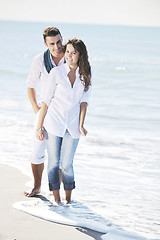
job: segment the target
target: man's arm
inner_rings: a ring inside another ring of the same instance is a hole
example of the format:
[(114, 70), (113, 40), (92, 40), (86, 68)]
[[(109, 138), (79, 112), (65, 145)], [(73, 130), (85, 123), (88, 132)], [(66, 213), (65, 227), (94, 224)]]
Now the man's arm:
[(30, 100), (32, 107), (35, 113), (36, 114), (39, 110), (40, 108), (37, 103), (36, 96), (36, 90), (33, 88), (28, 88), (28, 96)]
[(43, 102), (41, 108), (39, 116), (39, 119), (37, 125), (36, 137), (40, 140), (44, 140), (44, 134), (43, 125), (44, 119), (46, 115), (48, 108), (47, 104)]

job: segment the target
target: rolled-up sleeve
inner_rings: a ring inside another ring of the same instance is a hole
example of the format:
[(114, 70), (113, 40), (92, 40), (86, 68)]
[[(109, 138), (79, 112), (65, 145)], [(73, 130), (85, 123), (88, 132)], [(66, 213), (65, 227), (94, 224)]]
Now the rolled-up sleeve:
[(91, 84), (89, 88), (87, 91), (84, 91), (82, 96), (80, 100), (80, 103), (85, 102), (88, 104), (89, 104), (89, 102), (91, 91)]
[(82, 96), (80, 100), (80, 103), (85, 102), (88, 104), (89, 104), (90, 94), (91, 96), (92, 83), (92, 77), (90, 81), (91, 83), (89, 86), (89, 89), (86, 91), (84, 91)]
[(57, 81), (56, 74), (57, 76), (56, 72), (56, 68), (53, 68), (50, 72), (48, 76), (47, 83), (47, 87), (43, 100), (42, 98), (42, 102), (46, 103), (48, 107), (51, 101), (54, 96), (54, 95), (56, 88), (57, 83), (56, 79)]

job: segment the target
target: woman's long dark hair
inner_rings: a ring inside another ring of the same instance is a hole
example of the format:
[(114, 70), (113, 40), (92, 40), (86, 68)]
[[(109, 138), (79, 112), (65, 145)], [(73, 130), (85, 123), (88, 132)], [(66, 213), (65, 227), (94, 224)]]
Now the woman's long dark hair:
[(69, 39), (65, 46), (65, 51), (68, 44), (71, 44), (78, 53), (79, 51), (79, 62), (78, 60), (79, 72), (80, 78), (83, 83), (85, 87), (85, 91), (87, 91), (91, 82), (91, 68), (90, 64), (88, 60), (88, 53), (85, 45), (82, 40), (75, 38), (71, 39)]

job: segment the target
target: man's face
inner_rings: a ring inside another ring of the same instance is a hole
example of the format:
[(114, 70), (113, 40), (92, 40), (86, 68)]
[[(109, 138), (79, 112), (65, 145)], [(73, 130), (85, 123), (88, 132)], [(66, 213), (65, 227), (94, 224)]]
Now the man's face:
[(62, 51), (62, 38), (60, 34), (59, 34), (55, 36), (47, 36), (46, 39), (45, 45), (48, 47), (50, 52), (53, 57), (58, 57)]

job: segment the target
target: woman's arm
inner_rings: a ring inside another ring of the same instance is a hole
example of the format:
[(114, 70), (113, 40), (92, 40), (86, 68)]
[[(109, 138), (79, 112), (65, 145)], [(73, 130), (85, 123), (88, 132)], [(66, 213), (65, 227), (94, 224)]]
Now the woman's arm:
[(84, 127), (83, 124), (84, 126), (85, 115), (86, 117), (87, 106), (87, 102), (82, 102), (80, 105), (80, 127), (79, 128), (82, 135), (82, 136), (86, 136), (87, 135), (87, 131)]
[(37, 125), (36, 136), (39, 140), (44, 140), (44, 134), (43, 125), (44, 119), (46, 115), (48, 107), (46, 103), (43, 102), (41, 106), (41, 108), (39, 116), (39, 120)]

